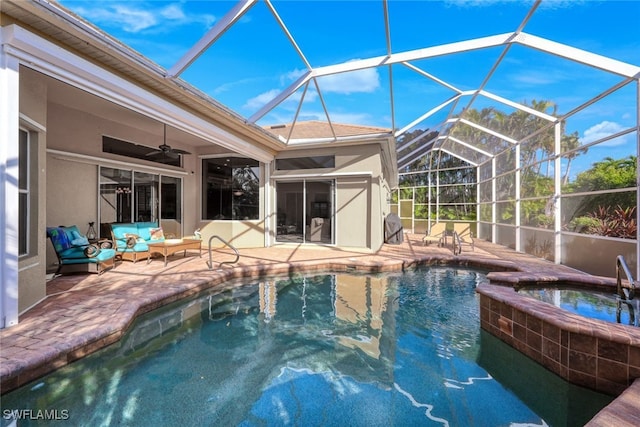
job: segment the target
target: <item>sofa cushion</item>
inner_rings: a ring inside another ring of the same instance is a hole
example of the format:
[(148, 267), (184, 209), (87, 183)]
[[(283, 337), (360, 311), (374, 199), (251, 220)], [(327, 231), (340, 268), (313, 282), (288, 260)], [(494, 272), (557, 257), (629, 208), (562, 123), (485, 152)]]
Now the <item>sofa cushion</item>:
[(157, 228), (158, 224), (155, 222), (138, 222), (134, 224), (137, 226), (138, 232), (137, 231), (138, 236), (146, 241), (151, 240), (151, 230)]
[(111, 259), (115, 257), (116, 253), (115, 249), (102, 249), (96, 256), (91, 258), (85, 257), (79, 257), (61, 258), (61, 264), (69, 265), (72, 264), (79, 264), (94, 263), (103, 262)]
[(115, 223), (110, 225), (115, 239), (122, 240), (126, 239), (126, 234), (134, 234), (138, 235), (138, 226), (134, 223)]
[(70, 247), (58, 253), (60, 258), (63, 259), (85, 259), (87, 258), (84, 253), (84, 247)]
[(113, 249), (101, 249), (99, 253), (94, 258), (90, 258), (96, 260), (99, 262), (101, 262), (114, 258), (117, 252)]

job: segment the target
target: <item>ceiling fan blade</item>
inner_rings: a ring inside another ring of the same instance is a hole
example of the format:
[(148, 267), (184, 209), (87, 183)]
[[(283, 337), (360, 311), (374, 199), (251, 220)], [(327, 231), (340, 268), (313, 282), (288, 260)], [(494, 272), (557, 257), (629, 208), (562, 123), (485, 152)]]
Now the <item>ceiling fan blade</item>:
[(187, 155), (188, 154), (192, 154), (189, 152), (184, 150), (178, 149), (171, 149), (170, 152), (177, 154)]
[(145, 156), (156, 156), (164, 153), (160, 150), (154, 150), (145, 154)]

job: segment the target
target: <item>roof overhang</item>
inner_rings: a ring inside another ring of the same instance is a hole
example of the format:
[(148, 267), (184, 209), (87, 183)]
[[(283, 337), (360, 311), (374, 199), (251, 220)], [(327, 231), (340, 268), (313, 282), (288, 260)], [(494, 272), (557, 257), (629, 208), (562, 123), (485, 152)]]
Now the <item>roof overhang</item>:
[(239, 152), (268, 163), (285, 145), (260, 127), (252, 124), (181, 79), (167, 79), (164, 69), (56, 4), (40, 0), (29, 1), (3, 0), (2, 13), (11, 17), (21, 24), (8, 25), (2, 28), (2, 45), (6, 53), (15, 57), (23, 64), (113, 102), (156, 119), (234, 152)]

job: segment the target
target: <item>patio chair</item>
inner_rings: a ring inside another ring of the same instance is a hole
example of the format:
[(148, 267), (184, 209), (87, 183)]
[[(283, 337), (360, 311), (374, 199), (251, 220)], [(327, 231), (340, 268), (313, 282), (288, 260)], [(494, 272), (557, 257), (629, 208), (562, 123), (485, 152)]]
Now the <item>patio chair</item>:
[(473, 252), (474, 251), (474, 247), (473, 234), (470, 229), (470, 225), (465, 223), (454, 223), (454, 233), (458, 233), (460, 246), (459, 252), (461, 252), (463, 246), (469, 246)]
[(426, 235), (423, 238), (424, 245), (428, 245), (433, 242), (437, 242), (438, 246), (442, 246), (446, 231), (446, 222), (439, 222), (437, 223), (431, 224), (430, 230), (428, 230)]
[(58, 260), (58, 267), (55, 274), (70, 273), (78, 272), (85, 273), (96, 273), (100, 274), (106, 270), (115, 266), (115, 259), (116, 251), (110, 248), (111, 242), (107, 241), (91, 244), (87, 238), (78, 229), (76, 225), (71, 226), (47, 227), (46, 232), (48, 237), (51, 241)]

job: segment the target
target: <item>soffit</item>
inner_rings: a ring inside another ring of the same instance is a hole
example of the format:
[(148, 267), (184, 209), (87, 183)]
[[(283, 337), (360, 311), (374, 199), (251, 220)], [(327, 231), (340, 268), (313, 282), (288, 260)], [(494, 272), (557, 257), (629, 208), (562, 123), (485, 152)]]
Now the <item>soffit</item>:
[(111, 37), (81, 18), (53, 3), (41, 1), (2, 0), (2, 13), (3, 13), (30, 27), (53, 42), (75, 51), (87, 59), (156, 94), (215, 124), (222, 129), (242, 137), (274, 152), (283, 148), (283, 144), (258, 126), (247, 124), (244, 119), (187, 83), (178, 79), (169, 80), (164, 77), (164, 69)]

